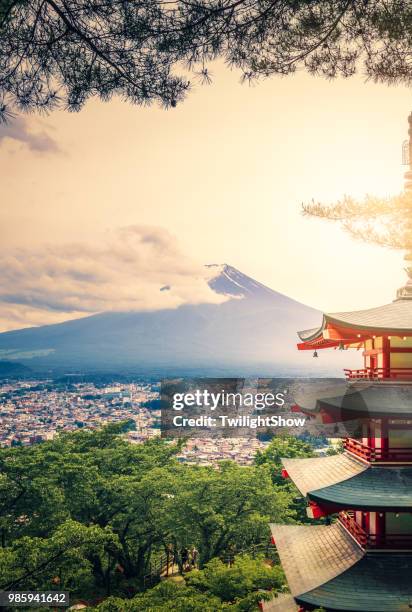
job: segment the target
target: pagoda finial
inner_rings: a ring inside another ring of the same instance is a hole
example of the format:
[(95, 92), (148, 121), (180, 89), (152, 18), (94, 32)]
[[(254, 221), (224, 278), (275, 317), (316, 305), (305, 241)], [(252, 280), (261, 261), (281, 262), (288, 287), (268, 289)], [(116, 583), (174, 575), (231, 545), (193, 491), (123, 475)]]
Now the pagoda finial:
[[(406, 271), (408, 275), (408, 279), (405, 285), (397, 290), (396, 300), (406, 300), (412, 299), (412, 265), (405, 267), (405, 271)], [(405, 259), (408, 258), (408, 263), (412, 264), (412, 253), (408, 252), (405, 256)]]
[[(409, 139), (404, 141), (402, 150), (403, 164), (409, 166), (409, 169), (404, 174), (405, 182), (404, 188), (406, 193), (410, 195), (412, 201), (412, 111), (408, 117), (408, 121), (409, 127), (408, 131)], [(412, 250), (408, 250), (405, 254), (404, 259), (406, 263), (405, 270), (408, 276), (408, 280), (405, 286), (401, 287), (397, 292), (397, 299), (412, 299)], [(412, 235), (412, 205), (408, 212), (405, 222), (407, 225), (408, 232)]]

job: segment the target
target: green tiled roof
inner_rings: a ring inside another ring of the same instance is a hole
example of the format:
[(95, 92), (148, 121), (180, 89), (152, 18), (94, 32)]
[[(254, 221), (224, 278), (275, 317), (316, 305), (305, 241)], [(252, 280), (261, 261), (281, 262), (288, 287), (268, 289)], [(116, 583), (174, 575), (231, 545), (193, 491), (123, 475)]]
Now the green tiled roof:
[(322, 607), (328, 612), (410, 612), (412, 604), (412, 553), (367, 553), (361, 549), (345, 529), (338, 523), (328, 526), (280, 525), (272, 524), (271, 529), (291, 593), (297, 603), (311, 609)]
[(282, 459), (282, 463), (288, 474), (301, 493), (305, 496), (310, 492), (336, 484), (348, 479), (350, 479), (369, 469), (368, 465), (360, 461), (353, 457), (348, 453), (345, 452), (337, 455), (322, 457), (306, 458), (294, 458)]
[(404, 381), (392, 382), (384, 382), (358, 381), (354, 383), (333, 380), (323, 382), (321, 381), (302, 383), (294, 388), (294, 401), (305, 411), (317, 413), (322, 409), (330, 412), (340, 414), (343, 410), (348, 417), (347, 413), (353, 414), (353, 419), (359, 415), (372, 416), (381, 416), (386, 414), (391, 416), (398, 415), (404, 417), (408, 415), (412, 417), (412, 384)]
[(334, 456), (319, 458), (283, 459), (282, 462), (290, 477), (302, 494), (319, 503), (334, 505), (344, 508), (367, 510), (386, 510), (401, 511), (407, 509), (412, 509), (412, 467), (382, 467), (368, 466), (345, 453)]
[(301, 525), (287, 525), (271, 524), (270, 527), (288, 583), (291, 594), (295, 597), (308, 592), (328, 582), (351, 567), (364, 556), (365, 552), (338, 521), (330, 526), (320, 525), (313, 526)]
[(353, 566), (332, 580), (294, 598), (299, 604), (325, 608), (327, 611), (350, 612), (410, 612), (412, 603), (412, 554), (379, 553), (375, 554), (367, 554)]
[(364, 383), (349, 387), (345, 394), (334, 397), (320, 399), (317, 404), (319, 409), (339, 409), (348, 412), (373, 416), (391, 415), (412, 416), (412, 385), (398, 382), (393, 384), (387, 383)]
[(334, 504), (346, 508), (366, 510), (386, 510), (401, 511), (407, 509), (412, 509), (412, 467), (371, 467), (353, 477), (338, 483), (309, 492), (308, 497), (314, 501)]

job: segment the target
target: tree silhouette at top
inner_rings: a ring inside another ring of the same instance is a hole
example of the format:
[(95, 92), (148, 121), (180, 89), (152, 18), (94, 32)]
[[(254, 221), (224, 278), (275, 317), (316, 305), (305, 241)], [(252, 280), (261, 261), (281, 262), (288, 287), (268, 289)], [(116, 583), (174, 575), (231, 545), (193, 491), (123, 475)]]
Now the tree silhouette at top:
[(276, 74), (288, 75), (300, 69), (329, 78), (352, 75), (358, 70), (373, 80), (388, 83), (410, 83), (412, 76), (412, 5), (408, 0), (41, 0), (0, 0), (0, 120), (22, 110), (48, 110), (58, 106), (77, 111), (91, 95), (106, 100), (115, 94), (135, 104), (159, 103), (165, 107), (174, 106), (185, 97), (193, 80), (210, 81), (208, 62), (220, 57), (231, 67), (239, 68), (245, 81)]

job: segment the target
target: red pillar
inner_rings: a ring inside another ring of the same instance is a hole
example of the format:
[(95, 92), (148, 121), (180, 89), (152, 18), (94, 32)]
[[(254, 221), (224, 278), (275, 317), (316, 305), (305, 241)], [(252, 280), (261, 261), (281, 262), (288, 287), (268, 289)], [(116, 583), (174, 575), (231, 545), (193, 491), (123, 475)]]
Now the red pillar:
[(381, 443), (382, 455), (382, 459), (388, 459), (389, 443), (388, 422), (388, 418), (383, 418), (381, 422)]
[(383, 337), (382, 342), (383, 342), (382, 349), (382, 357), (383, 377), (385, 378), (389, 378), (390, 376), (390, 341), (388, 337)]

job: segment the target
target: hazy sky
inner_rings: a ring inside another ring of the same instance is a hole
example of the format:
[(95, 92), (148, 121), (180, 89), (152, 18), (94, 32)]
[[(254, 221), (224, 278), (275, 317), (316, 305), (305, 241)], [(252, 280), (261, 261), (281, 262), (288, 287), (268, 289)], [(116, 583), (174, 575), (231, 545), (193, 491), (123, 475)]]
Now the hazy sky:
[[(81, 113), (56, 112), (47, 117), (18, 118), (9, 128), (0, 128), (2, 191), (0, 218), (0, 261), (4, 272), (0, 287), (0, 330), (62, 320), (106, 309), (174, 306), (185, 301), (214, 300), (201, 281), (203, 263), (228, 263), (265, 284), (300, 301), (328, 311), (363, 308), (392, 301), (397, 287), (404, 283), (402, 254), (355, 242), (335, 225), (305, 218), (300, 215), (300, 202), (315, 199), (332, 202), (346, 194), (361, 197), (367, 193), (387, 196), (402, 191), (401, 144), (407, 136), (407, 116), (412, 109), (412, 89), (364, 83), (361, 77), (330, 82), (301, 73), (288, 78), (271, 78), (252, 87), (239, 84), (239, 74), (217, 64), (212, 68), (214, 84), (197, 87), (183, 104), (172, 110), (135, 107), (117, 100), (104, 104), (92, 100)], [(170, 285), (173, 290), (160, 292), (158, 287)]]

